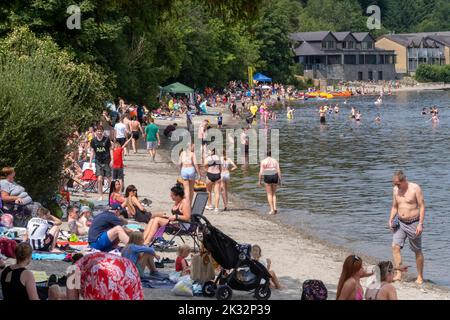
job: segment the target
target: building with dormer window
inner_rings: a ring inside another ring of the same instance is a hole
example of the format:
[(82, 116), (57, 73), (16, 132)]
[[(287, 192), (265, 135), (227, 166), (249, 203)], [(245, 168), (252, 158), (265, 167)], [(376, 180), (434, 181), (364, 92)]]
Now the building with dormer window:
[(294, 44), (294, 52), (296, 57), (296, 61), (303, 65), (304, 77), (315, 79), (325, 79), (330, 84), (339, 81), (347, 81), (392, 80), (396, 78), (395, 67), (396, 58), (394, 50), (389, 50), (379, 49), (375, 47), (375, 39), (367, 32), (340, 32), (321, 31), (317, 32), (302, 32), (291, 34), (291, 39)]
[(382, 36), (376, 40), (376, 47), (381, 49), (390, 50), (395, 50), (397, 57), (397, 61), (395, 66), (397, 74), (404, 75), (413, 75), (420, 64), (426, 64), (437, 65), (450, 64), (450, 31), (448, 32), (416, 33), (408, 34), (391, 34)]

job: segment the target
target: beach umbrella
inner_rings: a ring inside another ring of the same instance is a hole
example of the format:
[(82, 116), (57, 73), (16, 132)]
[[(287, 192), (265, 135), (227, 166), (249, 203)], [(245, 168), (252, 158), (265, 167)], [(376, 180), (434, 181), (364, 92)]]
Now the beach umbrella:
[(81, 277), (80, 281), (81, 287), (80, 293), (84, 300), (144, 300), (142, 285), (139, 273), (133, 262), (128, 259), (108, 253), (99, 252), (97, 253), (89, 254), (77, 261), (75, 265), (79, 268)]

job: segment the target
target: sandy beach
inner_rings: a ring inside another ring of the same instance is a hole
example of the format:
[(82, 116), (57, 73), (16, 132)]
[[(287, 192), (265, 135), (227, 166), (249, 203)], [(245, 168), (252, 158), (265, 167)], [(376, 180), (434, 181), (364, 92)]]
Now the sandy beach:
[[(264, 258), (270, 258), (273, 265), (272, 269), (276, 272), (285, 290), (273, 290), (271, 299), (288, 300), (299, 300), (301, 296), (301, 287), (304, 280), (311, 279), (319, 279), (323, 281), (329, 290), (329, 299), (335, 299), (337, 285), (344, 259), (351, 252), (316, 239), (304, 232), (282, 224), (278, 221), (277, 217), (272, 217), (247, 207), (245, 203), (240, 202), (238, 195), (232, 195), (229, 212), (212, 213), (212, 211), (205, 211), (205, 215), (214, 225), (240, 243), (259, 244), (262, 248)], [(169, 212), (172, 204), (170, 198), (170, 188), (175, 184), (180, 170), (169, 160), (169, 150), (159, 149), (155, 164), (151, 162), (144, 149), (140, 149), (138, 154), (125, 157), (125, 185), (133, 184), (138, 188), (140, 199), (147, 198), (152, 200), (151, 210)], [(399, 299), (416, 300), (433, 300), (450, 299), (450, 290), (427, 283), (421, 288), (415, 285), (413, 275), (408, 275), (407, 280), (401, 283), (396, 283)], [(30, 270), (46, 271), (48, 275), (53, 273), (62, 275), (70, 264), (62, 262), (33, 261), (30, 266)], [(187, 299), (183, 297), (176, 297), (167, 289), (144, 289), (146, 300), (157, 300)], [(252, 295), (246, 292), (234, 291), (233, 300), (254, 299)], [(162, 130), (168, 123), (178, 122), (182, 126), (185, 122), (183, 118), (175, 121), (156, 121)], [(365, 256), (364, 253), (355, 252), (363, 257), (366, 266), (376, 263), (374, 258)], [(175, 259), (176, 255), (174, 250), (160, 254), (164, 257)], [(174, 264), (168, 264), (160, 271), (168, 273), (174, 270)], [(201, 122), (202, 117), (196, 117), (195, 123)], [(390, 250), (390, 244), (386, 242), (386, 250)], [(228, 115), (224, 122), (231, 121)], [(258, 180), (255, 176), (255, 185)], [(194, 299), (205, 299), (196, 297)]]

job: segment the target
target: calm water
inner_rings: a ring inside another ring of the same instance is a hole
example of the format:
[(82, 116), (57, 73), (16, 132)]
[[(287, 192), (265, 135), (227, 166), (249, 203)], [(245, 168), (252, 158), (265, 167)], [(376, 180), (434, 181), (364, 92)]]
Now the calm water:
[[(387, 223), (392, 201), (392, 174), (397, 169), (402, 168), (410, 181), (417, 182), (423, 189), (426, 205), (425, 229), (423, 239), (424, 254), (426, 259), (425, 278), (442, 285), (450, 286), (450, 277), (448, 273), (450, 262), (450, 147), (450, 91), (445, 91), (404, 93), (384, 98), (384, 104), (379, 107), (374, 106), (375, 97), (360, 97), (351, 99), (348, 105), (344, 105), (342, 100), (331, 101), (340, 104), (341, 113), (327, 116), (327, 126), (319, 125), (317, 103), (299, 103), (295, 105), (295, 120), (287, 120), (285, 110), (279, 111), (278, 120), (271, 123), (271, 128), (280, 129), (281, 163), (285, 184), (279, 193), (279, 204), (284, 222), (303, 228), (333, 243), (382, 259), (391, 259), (390, 246), (392, 239)], [(234, 175), (233, 191), (242, 195), (247, 200), (266, 204), (264, 188), (255, 188), (258, 171), (257, 167), (251, 166), (244, 171), (240, 170)], [(421, 116), (422, 107), (437, 105), (440, 111), (440, 123), (435, 125), (428, 121), (429, 116)], [(412, 266), (411, 271), (415, 272), (414, 254), (406, 244), (402, 254), (407, 264)], [(362, 112), (362, 122), (358, 124), (348, 118), (352, 104)], [(377, 125), (374, 121), (377, 113), (381, 113), (382, 121)]]

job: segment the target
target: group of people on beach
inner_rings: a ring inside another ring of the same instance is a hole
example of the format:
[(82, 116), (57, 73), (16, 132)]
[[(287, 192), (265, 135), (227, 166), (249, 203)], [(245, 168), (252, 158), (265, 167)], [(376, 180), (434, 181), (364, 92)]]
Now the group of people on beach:
[[(87, 185), (83, 178), (87, 169), (91, 170), (97, 180), (98, 201), (103, 201), (105, 192), (109, 191), (108, 208), (95, 216), (91, 207), (67, 207), (67, 220), (70, 233), (80, 237), (86, 237), (89, 245), (106, 265), (114, 265), (119, 258), (124, 268), (132, 268), (120, 280), (121, 290), (131, 290), (127, 293), (106, 292), (100, 284), (95, 287), (89, 286), (88, 281), (101, 281), (99, 274), (93, 275), (93, 266), (88, 264), (88, 256), (79, 256), (72, 260), (81, 270), (82, 288), (61, 293), (53, 276), (48, 285), (48, 298), (53, 300), (84, 298), (98, 299), (123, 294), (125, 298), (143, 299), (142, 289), (138, 284), (148, 268), (151, 275), (158, 276), (157, 266), (162, 262), (153, 245), (158, 241), (159, 230), (172, 231), (191, 228), (191, 208), (199, 179), (205, 179), (208, 196), (207, 210), (219, 212), (220, 198), (223, 202), (223, 211), (229, 211), (229, 195), (231, 175), (238, 167), (224, 149), (222, 154), (218, 154), (217, 149), (208, 149), (208, 130), (212, 124), (204, 119), (196, 134), (202, 148), (201, 159), (197, 159), (193, 142), (179, 153), (180, 182), (170, 190), (170, 197), (173, 203), (169, 214), (162, 212), (151, 212), (148, 208), (148, 199), (139, 199), (137, 187), (130, 184), (125, 188), (124, 158), (130, 154), (130, 145), (135, 155), (139, 150), (139, 139), (145, 139), (150, 161), (155, 162), (161, 139), (155, 120), (167, 109), (173, 118), (185, 113), (192, 125), (190, 101), (173, 98), (166, 103), (161, 101), (161, 107), (152, 113), (144, 106), (128, 104), (121, 98), (117, 104), (110, 104), (97, 123), (93, 124), (86, 132), (74, 132), (68, 142), (69, 151), (65, 158), (64, 168), (65, 184), (69, 180), (85, 189)], [(407, 267), (403, 265), (400, 253), (407, 239), (416, 256), (418, 275), (416, 282), (422, 285), (424, 261), (421, 238), (424, 223), (425, 209), (422, 191), (418, 185), (407, 181), (404, 173), (398, 170), (393, 177), (393, 202), (388, 224), (393, 233), (392, 249), (394, 262), (386, 261), (378, 263), (378, 270), (369, 272), (364, 269), (362, 258), (357, 255), (351, 255), (345, 260), (337, 288), (337, 300), (397, 300), (397, 294), (392, 282), (400, 280)], [(31, 263), (33, 251), (58, 251), (58, 240), (63, 222), (48, 210), (41, 207), (35, 210), (27, 224), (25, 237), (15, 250), (16, 264), (7, 267), (0, 259), (1, 274), (0, 278), (4, 298), (10, 300), (36, 300), (40, 298), (33, 275), (26, 267)], [(240, 114), (246, 114), (247, 127), (242, 128), (241, 145), (247, 157), (249, 145), (246, 131), (256, 120), (259, 112), (260, 121), (267, 126), (269, 120), (276, 119), (276, 112), (270, 109), (271, 104), (281, 100), (296, 92), (279, 84), (253, 89), (232, 81), (224, 92), (218, 93), (213, 90), (206, 90), (204, 94), (195, 96), (194, 107), (206, 100), (213, 106), (228, 110), (235, 119)], [(282, 181), (280, 164), (268, 150), (266, 158), (261, 161), (257, 184), (264, 183), (271, 216), (278, 213), (276, 192)], [(2, 201), (25, 206), (31, 204), (28, 194), (14, 183), (14, 168), (3, 168), (0, 182)], [(182, 275), (190, 274), (190, 267), (187, 259), (192, 250), (189, 246), (180, 246), (174, 269)], [(381, 283), (378, 288), (369, 288), (364, 295), (360, 280), (365, 277), (372, 276), (378, 271)], [(320, 123), (325, 124), (327, 114), (340, 112), (339, 105), (322, 105), (319, 111)], [(271, 274), (274, 288), (282, 288), (280, 282), (271, 268), (270, 260), (265, 263)], [(127, 228), (130, 219), (145, 225), (143, 232)], [(116, 258), (100, 254), (110, 252), (120, 245), (124, 248)], [(252, 259), (261, 260), (261, 247), (253, 246)], [(352, 107), (350, 118), (361, 122), (361, 112)], [(218, 129), (223, 127), (223, 112), (217, 118)], [(430, 114), (437, 117), (438, 109), (433, 107), (429, 113), (424, 109), (423, 114)], [(288, 106), (288, 118), (293, 118), (294, 110)], [(237, 101), (241, 101), (241, 108), (237, 108)]]

